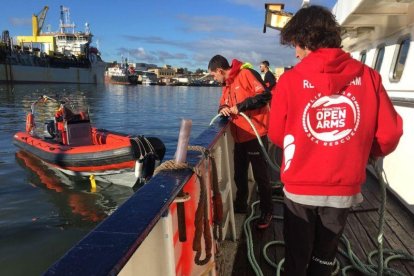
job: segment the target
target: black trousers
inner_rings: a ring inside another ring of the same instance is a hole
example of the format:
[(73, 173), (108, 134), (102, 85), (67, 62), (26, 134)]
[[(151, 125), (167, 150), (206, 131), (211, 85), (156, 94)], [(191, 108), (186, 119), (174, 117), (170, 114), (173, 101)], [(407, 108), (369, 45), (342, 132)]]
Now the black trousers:
[(299, 204), (290, 200), (285, 197), (284, 212), (284, 228), (285, 252), (284, 275), (289, 276), (303, 276), (307, 275), (318, 276), (330, 276), (335, 268), (334, 261), (337, 251), (339, 241), (344, 229), (349, 211), (349, 208), (319, 207)]
[[(248, 167), (251, 162), (254, 179), (258, 185), (260, 201), (260, 208), (262, 212), (271, 213), (273, 208), (272, 201), (272, 195), (271, 186), (269, 180), (269, 176), (268, 165), (260, 147), (260, 145), (256, 138), (253, 140), (241, 143), (235, 143), (234, 154), (234, 179), (237, 187), (236, 200), (239, 203), (247, 203), (248, 195)], [(260, 137), (266, 150), (268, 142), (267, 136)]]
[[(282, 163), (283, 157), (283, 149), (282, 149), (271, 142), (269, 142), (268, 149), (268, 154), (272, 162), (280, 168)], [(274, 170), (270, 165), (268, 169), (269, 171), (269, 177), (271, 184), (275, 184), (281, 180), (280, 175), (280, 171), (278, 171)]]

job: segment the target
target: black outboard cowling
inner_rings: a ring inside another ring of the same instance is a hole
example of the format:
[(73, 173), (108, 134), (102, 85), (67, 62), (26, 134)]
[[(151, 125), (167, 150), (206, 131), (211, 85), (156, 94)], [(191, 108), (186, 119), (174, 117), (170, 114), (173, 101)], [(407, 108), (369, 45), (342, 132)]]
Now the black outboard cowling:
[(130, 138), (131, 144), (133, 151), (134, 157), (137, 161), (135, 172), (136, 176), (140, 182), (145, 182), (149, 180), (152, 176), (156, 167), (161, 163), (164, 157), (166, 150), (164, 143), (160, 139), (155, 137), (134, 136)]
[(44, 138), (49, 139), (54, 139), (56, 136), (56, 129), (54, 120), (48, 120), (44, 122), (45, 126), (45, 129), (44, 134), (45, 134)]

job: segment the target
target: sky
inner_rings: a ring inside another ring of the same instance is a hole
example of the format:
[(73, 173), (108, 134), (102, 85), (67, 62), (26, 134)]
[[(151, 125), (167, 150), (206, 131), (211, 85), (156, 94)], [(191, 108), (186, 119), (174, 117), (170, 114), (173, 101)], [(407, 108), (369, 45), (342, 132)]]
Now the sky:
[[(94, 36), (92, 45), (97, 46), (101, 53), (102, 59), (107, 62), (120, 61), (122, 57), (127, 59), (131, 62), (139, 62), (155, 64), (160, 67), (166, 64), (176, 67), (182, 67), (192, 70), (201, 69), (206, 70), (210, 58), (217, 54), (223, 55), (230, 61), (234, 58), (251, 63), (258, 68), (261, 61), (268, 60), (271, 68), (294, 65), (297, 61), (293, 49), (279, 44), (279, 31), (269, 28), (263, 33), (264, 16), (265, 12), (264, 3), (280, 3), (284, 1), (253, 0), (69, 0), (65, 2), (53, 0), (45, 1), (13, 0), (2, 6), (2, 15), (0, 19), (1, 30), (9, 30), (11, 36), (24, 35), (31, 35), (31, 16), (40, 12), (44, 6), (49, 6), (43, 30), (58, 31), (60, 15), (60, 5), (70, 8), (70, 20), (76, 24), (76, 31), (84, 31), (87, 21)], [(295, 13), (300, 7), (303, 0), (289, 0), (285, 2), (285, 11)], [(322, 5), (332, 10), (336, 0), (311, 0), (311, 4)]]

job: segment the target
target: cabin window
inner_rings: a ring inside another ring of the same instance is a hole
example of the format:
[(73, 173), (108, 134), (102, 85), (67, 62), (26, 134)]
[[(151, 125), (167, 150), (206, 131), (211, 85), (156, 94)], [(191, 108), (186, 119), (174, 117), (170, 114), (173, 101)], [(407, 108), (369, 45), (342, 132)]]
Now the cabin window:
[(380, 46), (377, 50), (377, 52), (375, 60), (374, 68), (377, 72), (381, 72), (380, 71), (382, 64), (384, 56), (385, 51), (385, 47), (384, 46)]
[(361, 52), (360, 57), (360, 61), (361, 63), (365, 64), (366, 58), (366, 51), (362, 51), (364, 52)]
[(407, 58), (408, 53), (410, 44), (410, 38), (406, 38), (401, 41), (399, 45), (397, 45), (396, 52), (394, 55), (394, 59), (393, 59), (391, 76), (390, 81), (397, 82), (401, 79), (405, 65)]

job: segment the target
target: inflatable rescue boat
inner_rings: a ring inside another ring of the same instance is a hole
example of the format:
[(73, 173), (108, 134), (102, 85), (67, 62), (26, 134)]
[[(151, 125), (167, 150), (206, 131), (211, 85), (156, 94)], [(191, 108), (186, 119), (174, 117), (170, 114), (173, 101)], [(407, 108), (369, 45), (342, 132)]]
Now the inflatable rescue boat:
[[(92, 127), (87, 111), (74, 110), (73, 104), (69, 105), (68, 102), (58, 101), (44, 95), (31, 105), (31, 109), (26, 118), (26, 131), (14, 134), (14, 144), (23, 150), (37, 157), (49, 165), (67, 174), (72, 175), (88, 176), (93, 175), (107, 181), (132, 187), (138, 182), (144, 182), (151, 177), (155, 168), (163, 159), (165, 152), (165, 147), (162, 141), (155, 137), (136, 136), (118, 133)], [(37, 130), (35, 122), (35, 107), (40, 103), (46, 103), (48, 100), (59, 104), (59, 109), (55, 112), (53, 120), (47, 120), (43, 131)], [(124, 183), (117, 183), (110, 179), (118, 179), (109, 176), (115, 174), (125, 174), (132, 175), (132, 177), (120, 177)]]

